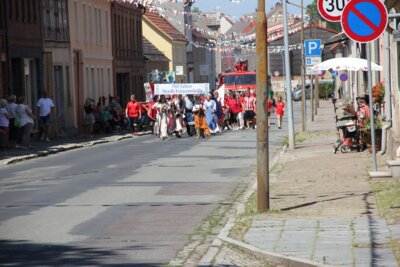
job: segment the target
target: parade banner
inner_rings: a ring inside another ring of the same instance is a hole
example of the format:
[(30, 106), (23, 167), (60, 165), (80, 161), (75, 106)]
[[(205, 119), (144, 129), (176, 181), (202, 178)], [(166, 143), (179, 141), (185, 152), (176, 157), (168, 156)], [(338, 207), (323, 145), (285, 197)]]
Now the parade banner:
[(209, 84), (207, 83), (192, 83), (188, 84), (155, 84), (155, 88), (154, 93), (156, 95), (189, 95), (187, 94), (199, 95), (206, 94), (210, 92)]

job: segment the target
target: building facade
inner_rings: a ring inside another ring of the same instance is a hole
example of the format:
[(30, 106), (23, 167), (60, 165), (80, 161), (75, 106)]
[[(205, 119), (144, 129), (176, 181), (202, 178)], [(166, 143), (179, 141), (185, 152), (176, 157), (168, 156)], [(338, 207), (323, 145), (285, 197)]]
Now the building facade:
[(152, 82), (158, 79), (158, 71), (161, 70), (165, 70), (169, 69), (169, 61), (167, 57), (150, 42), (144, 37), (143, 38), (143, 50), (145, 62), (145, 66), (147, 82)]
[(71, 58), (68, 7), (67, 0), (41, 0), (41, 8), (43, 47), (43, 89), (49, 93), (55, 104), (55, 119), (53, 125), (53, 135), (73, 135), (76, 131), (74, 116), (69, 116), (74, 113), (73, 104), (73, 96), (71, 82)]
[(186, 53), (186, 46), (188, 42), (185, 36), (182, 34), (165, 19), (158, 14), (151, 12), (147, 12), (143, 17), (143, 36), (149, 41), (169, 59), (169, 70), (159, 70), (162, 71), (176, 71), (175, 80), (176, 83), (182, 83), (186, 82), (187, 78)]
[[(5, 0), (6, 16), (6, 31), (7, 45), (8, 49), (6, 58), (8, 67), (8, 87), (5, 93), (7, 95), (14, 94), (18, 96), (25, 96), (29, 105), (34, 108), (40, 93), (43, 89), (43, 60), (42, 53), (43, 49), (42, 44), (41, 18), (40, 5), (40, 0), (22, 1), (24, 0)], [(32, 111), (36, 112), (35, 107)]]
[(6, 0), (0, 0), (0, 97), (6, 97), (8, 93), (8, 78), (7, 55), (7, 43), (6, 34), (7, 26), (6, 28), (7, 23), (6, 8)]
[(100, 98), (107, 97), (110, 95), (114, 96), (113, 66), (112, 47), (111, 20), (111, 6), (109, 1), (81, 0), (68, 0), (69, 19), (70, 29), (70, 39), (71, 61), (72, 66), (71, 76), (72, 80), (71, 84), (72, 92), (75, 126), (81, 129), (83, 122), (84, 111), (83, 107), (85, 99), (89, 97), (98, 102)]
[(111, 22), (112, 32), (111, 30), (113, 53), (113, 69), (114, 87), (115, 94), (120, 97), (120, 101), (123, 105), (128, 102), (131, 94), (134, 94), (139, 101), (145, 100), (144, 83), (146, 79), (144, 67), (142, 31), (142, 15), (144, 11), (144, 7), (138, 6), (123, 2), (111, 3)]

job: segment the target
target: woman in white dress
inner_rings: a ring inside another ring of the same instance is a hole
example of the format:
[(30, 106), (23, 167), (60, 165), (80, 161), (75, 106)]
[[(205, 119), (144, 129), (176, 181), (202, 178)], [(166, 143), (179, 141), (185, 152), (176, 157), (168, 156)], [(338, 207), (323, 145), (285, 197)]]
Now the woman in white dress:
[(217, 103), (212, 99), (210, 94), (208, 94), (204, 103), (204, 106), (206, 110), (206, 118), (207, 124), (209, 129), (212, 134), (215, 134), (219, 132), (219, 128), (217, 122), (217, 113), (216, 115), (217, 109)]
[(166, 97), (162, 95), (159, 102), (156, 107), (157, 109), (157, 115), (158, 129), (159, 127), (158, 133), (159, 137), (165, 140), (168, 138), (168, 126), (169, 112), (170, 108), (168, 102), (167, 104)]

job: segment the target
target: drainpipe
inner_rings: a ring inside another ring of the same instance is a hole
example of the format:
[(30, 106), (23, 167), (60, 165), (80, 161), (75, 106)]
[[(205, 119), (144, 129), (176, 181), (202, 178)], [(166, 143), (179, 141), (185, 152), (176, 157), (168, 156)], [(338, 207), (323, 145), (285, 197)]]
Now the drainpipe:
[(386, 109), (385, 107), (386, 123), (382, 130), (382, 138), (381, 149), (380, 154), (382, 155), (386, 153), (387, 147), (387, 132), (392, 126), (392, 118), (391, 87), (391, 83), (390, 68), (391, 64), (390, 59), (390, 37), (389, 33), (385, 30), (384, 37), (385, 60), (385, 97)]

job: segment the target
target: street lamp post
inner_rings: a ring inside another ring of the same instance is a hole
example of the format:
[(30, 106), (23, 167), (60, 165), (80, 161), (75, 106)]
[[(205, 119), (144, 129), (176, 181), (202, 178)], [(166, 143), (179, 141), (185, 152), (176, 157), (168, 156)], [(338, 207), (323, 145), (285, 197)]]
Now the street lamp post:
[(257, 208), (260, 212), (269, 210), (270, 207), (269, 202), (269, 161), (268, 138), (267, 113), (268, 91), (267, 84), (267, 75), (268, 71), (267, 64), (268, 60), (267, 47), (267, 20), (265, 12), (265, 0), (258, 0), (256, 32), (257, 75), (257, 111), (258, 109), (256, 120), (257, 118)]
[(287, 94), (287, 106), (288, 128), (288, 133), (289, 149), (294, 150), (295, 146), (294, 124), (293, 121), (293, 111), (292, 107), (293, 105), (292, 101), (291, 84), (291, 75), (289, 57), (289, 41), (288, 32), (287, 9), (287, 4), (286, 0), (282, 1), (283, 6), (284, 39), (285, 59), (286, 81), (285, 85)]

